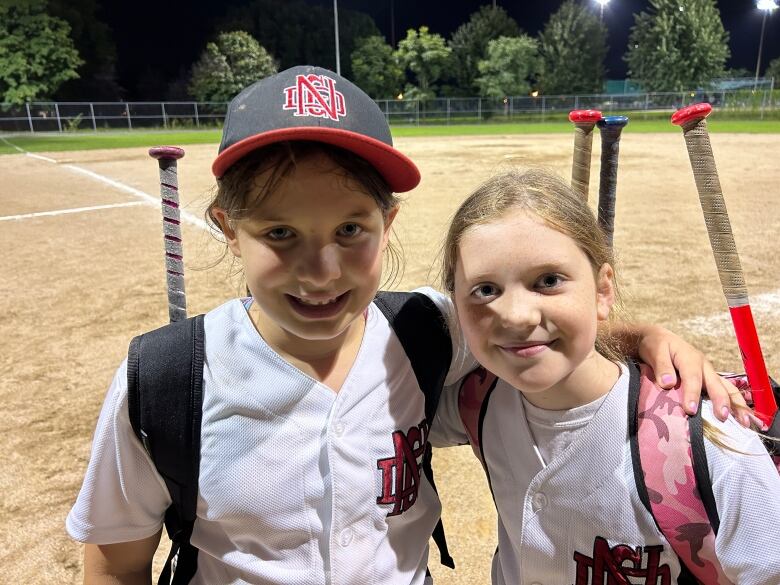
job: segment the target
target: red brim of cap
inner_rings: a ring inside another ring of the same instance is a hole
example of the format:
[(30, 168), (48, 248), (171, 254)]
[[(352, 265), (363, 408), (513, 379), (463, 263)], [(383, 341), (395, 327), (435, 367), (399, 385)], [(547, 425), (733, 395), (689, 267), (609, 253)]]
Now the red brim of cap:
[(212, 171), (216, 178), (221, 178), (230, 166), (251, 152), (266, 145), (284, 141), (313, 141), (327, 143), (347, 150), (365, 159), (381, 174), (388, 183), (393, 192), (405, 192), (411, 190), (420, 183), (420, 173), (414, 162), (394, 148), (378, 140), (360, 134), (338, 129), (319, 127), (298, 127), (269, 131), (243, 139), (227, 148), (218, 155), (212, 166)]

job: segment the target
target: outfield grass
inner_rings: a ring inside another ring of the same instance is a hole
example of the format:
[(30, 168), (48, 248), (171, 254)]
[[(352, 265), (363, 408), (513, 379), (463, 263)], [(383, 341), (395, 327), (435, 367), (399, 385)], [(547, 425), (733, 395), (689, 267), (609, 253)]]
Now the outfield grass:
[[(218, 144), (221, 136), (221, 130), (174, 131), (146, 131), (54, 133), (23, 134), (0, 136), (0, 154), (15, 154), (19, 152), (14, 146), (29, 152), (47, 152), (100, 149), (150, 147), (165, 144), (185, 145), (190, 144)], [(405, 125), (394, 125), (391, 132), (397, 137), (475, 135), (571, 133), (572, 125), (564, 120), (548, 122), (495, 123), (409, 126)], [(713, 118), (708, 125), (712, 132), (736, 133), (780, 133), (780, 120), (741, 120)], [(650, 133), (655, 132), (680, 132), (666, 117), (662, 119), (641, 119), (642, 113), (630, 116), (630, 121), (624, 132)]]

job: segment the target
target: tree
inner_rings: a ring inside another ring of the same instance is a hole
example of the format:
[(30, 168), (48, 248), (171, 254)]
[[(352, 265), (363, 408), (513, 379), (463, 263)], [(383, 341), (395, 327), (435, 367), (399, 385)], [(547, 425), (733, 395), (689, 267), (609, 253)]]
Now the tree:
[(506, 96), (527, 94), (531, 86), (530, 80), (537, 75), (541, 65), (538, 50), (538, 42), (525, 34), (518, 37), (500, 37), (489, 42), (487, 52), (487, 58), (479, 62), (478, 66), (481, 76), (476, 79), (481, 95), (486, 97), (501, 98)]
[(769, 78), (774, 78), (774, 88), (780, 88), (780, 57), (779, 57), (772, 60), (769, 64), (767, 68), (764, 73), (764, 77)]
[(453, 66), (453, 74), (460, 94), (473, 95), (479, 89), (476, 79), (479, 74), (478, 63), (486, 57), (489, 42), (500, 37), (516, 37), (521, 34), (521, 30), (517, 23), (506, 12), (502, 7), (495, 7), (484, 5), (453, 33), (449, 45), (452, 50)]
[(542, 61), (542, 72), (541, 87), (545, 94), (595, 93), (602, 90), (605, 77), (604, 61), (607, 53), (606, 30), (594, 12), (575, 0), (566, 0), (556, 12), (552, 14), (539, 36), (540, 50)]
[(19, 105), (27, 101), (49, 99), (64, 81), (78, 77), (77, 68), (83, 63), (70, 36), (70, 26), (63, 20), (46, 14), (45, 0), (0, 2), (0, 101)]
[(243, 31), (219, 33), (216, 42), (209, 42), (193, 68), (189, 90), (198, 101), (228, 101), (248, 85), (277, 72), (277, 67), (271, 55), (250, 35)]
[(729, 35), (724, 29), (715, 0), (650, 0), (650, 11), (637, 14), (629, 38), (628, 50), (624, 58), (629, 68), (629, 76), (639, 82), (646, 91), (684, 91), (704, 86), (713, 78), (723, 76), (724, 66), (730, 54), (728, 46)]
[(392, 49), (381, 36), (372, 36), (358, 40), (351, 56), (353, 74), (355, 83), (373, 98), (378, 99), (391, 98), (395, 96), (402, 87), (404, 77), (402, 69)]
[(116, 47), (112, 32), (106, 23), (99, 19), (101, 8), (97, 0), (48, 0), (48, 14), (65, 20), (71, 27), (70, 35), (77, 50), (84, 63), (78, 70), (79, 78), (67, 81), (57, 90), (55, 98), (64, 101), (90, 101), (97, 100), (114, 101), (120, 98), (122, 90), (117, 81), (116, 68)]
[[(245, 30), (261, 43), (278, 61), (281, 70), (294, 66), (304, 64), (321, 66), (336, 71), (332, 2), (327, 6), (320, 6), (300, 0), (253, 0), (246, 3), (242, 2), (228, 9), (225, 17), (217, 23), (217, 30)], [(354, 53), (356, 40), (381, 34), (373, 20), (366, 14), (339, 6), (338, 17), (341, 72), (344, 77), (351, 79), (353, 74), (349, 56)]]
[(408, 86), (406, 92), (411, 99), (430, 99), (435, 97), (435, 84), (442, 76), (447, 66), (450, 62), (451, 50), (447, 45), (443, 37), (435, 33), (430, 33), (427, 26), (421, 26), (418, 31), (409, 28), (406, 38), (400, 41), (396, 53), (400, 63), (414, 74), (417, 84)]

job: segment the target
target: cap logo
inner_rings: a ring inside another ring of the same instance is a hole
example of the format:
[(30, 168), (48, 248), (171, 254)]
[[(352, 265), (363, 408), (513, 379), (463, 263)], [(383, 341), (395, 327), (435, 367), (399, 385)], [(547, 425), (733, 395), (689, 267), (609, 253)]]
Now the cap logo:
[(339, 117), (346, 115), (344, 95), (335, 89), (335, 80), (324, 75), (309, 74), (311, 75), (297, 75), (296, 84), (284, 89), (285, 97), (284, 110), (294, 110), (294, 116), (310, 116), (330, 119), (334, 121), (339, 121)]

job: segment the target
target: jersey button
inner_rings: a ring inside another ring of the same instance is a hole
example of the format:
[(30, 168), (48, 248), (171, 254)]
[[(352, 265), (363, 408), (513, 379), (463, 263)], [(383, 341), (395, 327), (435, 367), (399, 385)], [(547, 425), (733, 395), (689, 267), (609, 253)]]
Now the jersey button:
[(347, 547), (351, 542), (353, 538), (353, 529), (347, 528), (341, 532), (339, 542), (342, 547)]
[(544, 493), (538, 492), (532, 498), (532, 508), (535, 513), (547, 507), (549, 502), (547, 497)]
[(343, 435), (344, 431), (344, 427), (343, 423), (339, 422), (338, 422), (334, 424), (333, 428), (333, 432), (336, 437), (340, 437)]

